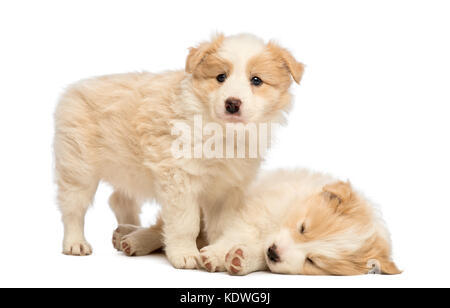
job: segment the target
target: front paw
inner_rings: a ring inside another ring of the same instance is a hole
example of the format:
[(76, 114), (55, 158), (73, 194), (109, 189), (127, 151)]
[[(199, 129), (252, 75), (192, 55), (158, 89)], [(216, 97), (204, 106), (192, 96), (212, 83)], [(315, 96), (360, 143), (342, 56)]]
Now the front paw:
[(245, 253), (245, 248), (241, 246), (237, 246), (233, 248), (226, 254), (225, 261), (225, 267), (229, 274), (234, 275), (245, 275), (249, 273), (250, 271), (248, 270), (247, 261)]
[(79, 239), (65, 239), (63, 245), (63, 254), (67, 255), (80, 256), (87, 256), (92, 254), (92, 247), (85, 239), (81, 238)]
[(196, 249), (184, 249), (186, 250), (181, 250), (176, 252), (168, 251), (166, 249), (166, 254), (169, 261), (175, 268), (180, 269), (197, 269), (198, 267), (198, 261), (200, 256), (198, 250)]
[(203, 268), (210, 272), (221, 272), (225, 271), (225, 268), (223, 262), (224, 258), (222, 253), (218, 250), (211, 246), (203, 247), (200, 251), (200, 256), (201, 264)]

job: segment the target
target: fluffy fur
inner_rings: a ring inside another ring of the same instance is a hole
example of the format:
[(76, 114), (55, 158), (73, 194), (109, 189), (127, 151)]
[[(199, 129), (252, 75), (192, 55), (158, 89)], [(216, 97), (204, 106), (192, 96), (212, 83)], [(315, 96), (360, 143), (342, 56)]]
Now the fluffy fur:
[[(211, 40), (191, 49), (187, 58), (185, 71), (168, 72), (160, 74), (134, 73), (99, 77), (81, 81), (68, 88), (61, 98), (55, 113), (55, 132), (54, 145), (58, 201), (64, 225), (63, 253), (73, 255), (89, 255), (93, 250), (84, 237), (84, 218), (100, 181), (106, 181), (116, 189), (110, 199), (110, 204), (120, 224), (140, 225), (138, 216), (142, 202), (153, 198), (162, 205), (162, 218), (161, 237), (169, 260), (176, 268), (194, 268), (199, 255), (196, 242), (200, 229), (200, 212), (204, 214), (209, 242), (217, 242), (227, 223), (221, 222), (221, 212), (241, 207), (247, 187), (258, 171), (262, 156), (255, 159), (190, 159), (172, 157), (171, 146), (177, 137), (172, 135), (170, 123), (174, 121), (183, 122), (191, 128), (194, 115), (201, 115), (204, 122), (215, 122), (221, 125), (232, 122), (251, 123), (281, 121), (291, 102), (291, 97), (288, 91), (292, 78), (299, 83), (304, 67), (295, 60), (289, 52), (273, 43), (265, 43), (252, 35), (240, 35), (228, 37), (219, 34)], [(224, 102), (231, 97), (238, 98), (243, 102), (238, 116), (225, 113)], [(259, 76), (265, 82), (256, 88), (250, 82), (252, 76)], [(220, 74), (226, 74), (227, 80), (220, 84), (215, 77)]]
[[(231, 274), (240, 275), (268, 269), (274, 273), (316, 275), (351, 275), (366, 274), (373, 271), (385, 274), (396, 274), (401, 273), (392, 261), (389, 234), (381, 218), (370, 202), (353, 189), (349, 183), (339, 181), (329, 176), (304, 170), (280, 170), (264, 173), (248, 190), (245, 205), (242, 209), (230, 208), (222, 208), (220, 220), (220, 235), (206, 247), (202, 248), (199, 263), (209, 271), (227, 271)], [(163, 245), (157, 226), (149, 228), (140, 228), (133, 226), (121, 226), (114, 232), (113, 239), (115, 247), (129, 255), (140, 255), (147, 254)], [(206, 245), (200, 241), (198, 245)], [(205, 229), (206, 237), (209, 230)]]

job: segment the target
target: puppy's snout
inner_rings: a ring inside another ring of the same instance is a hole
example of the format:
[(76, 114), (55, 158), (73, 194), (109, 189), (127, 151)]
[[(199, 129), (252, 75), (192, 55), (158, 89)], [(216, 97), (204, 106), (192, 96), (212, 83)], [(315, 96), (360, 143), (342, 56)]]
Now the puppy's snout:
[(280, 260), (280, 259), (279, 255), (277, 251), (277, 247), (274, 243), (272, 246), (268, 248), (267, 252), (267, 256), (270, 261), (275, 262), (279, 262)]
[(237, 98), (231, 97), (225, 101), (225, 107), (226, 111), (230, 114), (235, 114), (239, 112), (241, 104), (242, 104), (241, 100)]

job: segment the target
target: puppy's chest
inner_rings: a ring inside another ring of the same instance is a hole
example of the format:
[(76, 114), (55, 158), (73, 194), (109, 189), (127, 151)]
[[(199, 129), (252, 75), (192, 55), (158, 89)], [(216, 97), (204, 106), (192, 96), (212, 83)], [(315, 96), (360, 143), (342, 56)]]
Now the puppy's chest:
[(260, 160), (230, 159), (205, 159), (197, 160), (193, 159), (182, 164), (182, 168), (196, 181), (202, 182), (205, 188), (212, 190), (217, 189), (224, 189), (227, 187), (234, 187), (245, 188), (255, 175), (260, 165)]

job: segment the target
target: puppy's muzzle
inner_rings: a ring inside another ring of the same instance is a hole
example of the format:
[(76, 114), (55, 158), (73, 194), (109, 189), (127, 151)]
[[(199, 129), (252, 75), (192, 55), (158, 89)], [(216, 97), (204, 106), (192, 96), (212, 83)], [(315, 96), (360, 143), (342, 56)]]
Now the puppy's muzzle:
[(241, 104), (242, 104), (241, 100), (237, 98), (229, 97), (225, 102), (225, 108), (228, 114), (235, 114), (239, 112)]
[(268, 248), (267, 252), (267, 256), (269, 260), (275, 263), (280, 261), (280, 259), (279, 255), (277, 251), (277, 247), (274, 243), (272, 246)]

